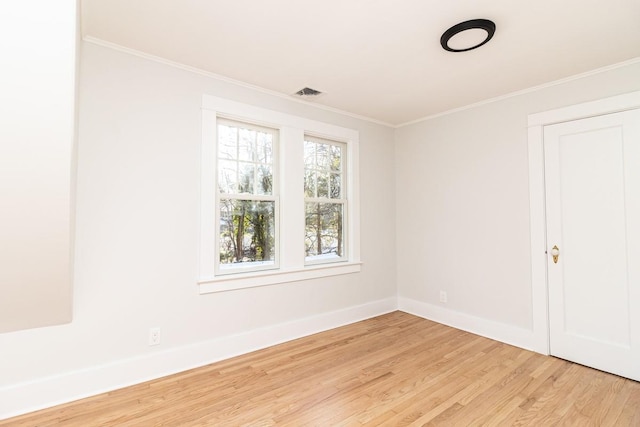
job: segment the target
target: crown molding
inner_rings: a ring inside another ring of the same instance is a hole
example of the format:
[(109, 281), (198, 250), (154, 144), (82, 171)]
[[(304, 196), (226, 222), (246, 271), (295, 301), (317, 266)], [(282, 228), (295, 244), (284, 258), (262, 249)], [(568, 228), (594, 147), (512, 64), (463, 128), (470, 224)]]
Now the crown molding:
[(293, 102), (316, 108), (317, 109), (326, 111), (357, 119), (395, 129), (395, 125), (379, 120), (331, 107), (295, 98), (293, 96), (234, 79), (218, 74), (153, 55), (137, 50), (90, 36), (84, 36), (82, 40), (86, 42), (142, 58), (196, 74), (202, 75), (217, 80), (256, 91)]

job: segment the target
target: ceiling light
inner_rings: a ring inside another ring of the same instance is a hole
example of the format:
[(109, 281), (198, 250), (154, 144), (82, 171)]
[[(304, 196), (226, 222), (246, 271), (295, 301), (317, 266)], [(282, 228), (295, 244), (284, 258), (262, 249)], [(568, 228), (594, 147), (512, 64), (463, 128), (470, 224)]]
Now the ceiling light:
[(474, 19), (457, 24), (445, 31), (441, 37), (440, 42), (443, 48), (448, 51), (455, 52), (463, 52), (478, 48), (488, 42), (494, 35), (496, 27), (494, 22), (486, 19)]

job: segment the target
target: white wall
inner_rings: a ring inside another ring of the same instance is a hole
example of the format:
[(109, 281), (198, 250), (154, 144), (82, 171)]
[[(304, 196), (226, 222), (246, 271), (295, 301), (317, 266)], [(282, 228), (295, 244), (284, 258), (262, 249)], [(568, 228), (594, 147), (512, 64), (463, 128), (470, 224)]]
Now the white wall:
[[(640, 61), (625, 66), (421, 122), (398, 129), (396, 135), (397, 256), (399, 308), (445, 323), (528, 348), (533, 348), (532, 325), (531, 268), (529, 238), (529, 206), (527, 140), (527, 118), (529, 114), (640, 89)], [(448, 303), (440, 303), (439, 290), (447, 291)]]
[[(69, 325), (0, 334), (0, 418), (179, 370), (395, 309), (394, 157), (393, 129), (234, 85), (93, 44), (82, 43), (80, 83), (74, 321)], [(201, 99), (205, 93), (359, 130), (360, 134), (362, 272), (317, 280), (203, 295), (199, 295), (195, 280), (198, 242), (199, 165)], [(147, 343), (149, 327), (161, 327), (161, 346), (149, 347)]]
[[(71, 291), (72, 156), (74, 147), (76, 14), (76, 1), (25, 0), (0, 3), (0, 333), (9, 331), (70, 322), (72, 298)], [(4, 349), (0, 347), (0, 363)]]

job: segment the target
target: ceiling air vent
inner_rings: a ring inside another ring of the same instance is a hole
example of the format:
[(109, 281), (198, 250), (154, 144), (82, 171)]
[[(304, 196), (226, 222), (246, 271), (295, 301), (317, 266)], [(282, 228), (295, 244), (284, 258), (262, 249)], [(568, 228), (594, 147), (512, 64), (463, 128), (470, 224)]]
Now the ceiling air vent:
[(304, 88), (296, 92), (295, 95), (300, 97), (307, 98), (317, 97), (324, 93), (323, 92), (307, 87)]

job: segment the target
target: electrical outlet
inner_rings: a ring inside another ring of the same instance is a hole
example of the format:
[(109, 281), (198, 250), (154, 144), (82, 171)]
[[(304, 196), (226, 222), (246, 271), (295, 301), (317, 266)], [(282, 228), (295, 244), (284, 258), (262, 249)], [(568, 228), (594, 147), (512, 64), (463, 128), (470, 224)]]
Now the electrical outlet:
[(153, 346), (161, 344), (160, 343), (161, 332), (160, 328), (156, 327), (154, 328), (150, 328), (149, 333), (149, 338), (148, 342), (149, 346)]
[(444, 291), (440, 291), (440, 302), (445, 303), (447, 303), (448, 299), (447, 297), (447, 293)]

